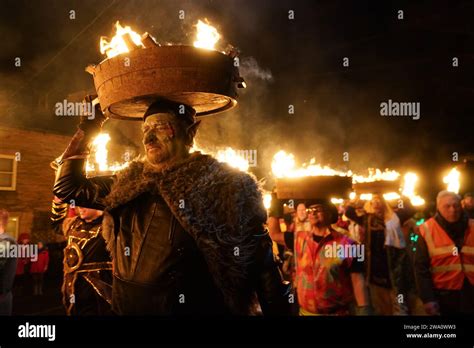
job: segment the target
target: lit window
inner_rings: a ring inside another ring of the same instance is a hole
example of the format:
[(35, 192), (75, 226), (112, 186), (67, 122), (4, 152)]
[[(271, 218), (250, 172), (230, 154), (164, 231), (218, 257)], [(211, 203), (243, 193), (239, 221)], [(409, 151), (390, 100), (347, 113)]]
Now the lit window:
[(17, 161), (15, 160), (15, 156), (11, 155), (0, 155), (0, 190), (7, 191), (12, 191), (16, 190)]

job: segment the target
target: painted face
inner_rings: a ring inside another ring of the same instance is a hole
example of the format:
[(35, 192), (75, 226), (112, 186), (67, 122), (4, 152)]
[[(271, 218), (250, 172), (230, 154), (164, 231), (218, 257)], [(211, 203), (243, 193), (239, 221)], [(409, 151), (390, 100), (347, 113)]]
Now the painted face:
[(462, 212), (462, 208), (459, 199), (453, 196), (446, 196), (441, 198), (439, 202), (437, 207), (440, 213), (445, 220), (451, 223), (457, 222), (461, 218)]
[(147, 160), (152, 164), (158, 165), (166, 162), (175, 156), (179, 147), (179, 143), (183, 141), (181, 137), (177, 137), (177, 132), (179, 128), (176, 118), (172, 113), (159, 113), (147, 117), (142, 127), (143, 135), (143, 143), (145, 148)]

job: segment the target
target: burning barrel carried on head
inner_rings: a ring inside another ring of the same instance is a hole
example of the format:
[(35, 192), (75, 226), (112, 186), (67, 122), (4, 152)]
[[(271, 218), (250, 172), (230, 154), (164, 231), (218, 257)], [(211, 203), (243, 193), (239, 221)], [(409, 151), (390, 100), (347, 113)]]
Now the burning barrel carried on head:
[(102, 110), (109, 116), (113, 118), (133, 120), (140, 120), (147, 109), (153, 102), (161, 98), (188, 105), (195, 109), (198, 117), (209, 115), (228, 110), (236, 105), (237, 89), (245, 86), (232, 57), (217, 51), (182, 45), (165, 46), (151, 45), (152, 47), (135, 49), (125, 55), (119, 55), (105, 60), (96, 66), (87, 69), (93, 76), (96, 89)]

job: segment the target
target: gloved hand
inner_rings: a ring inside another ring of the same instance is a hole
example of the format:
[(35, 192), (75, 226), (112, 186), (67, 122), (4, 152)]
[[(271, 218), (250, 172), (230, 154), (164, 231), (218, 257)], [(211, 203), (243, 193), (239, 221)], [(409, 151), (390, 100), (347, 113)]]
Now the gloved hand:
[(93, 104), (93, 113), (89, 115), (84, 115), (80, 117), (80, 122), (77, 130), (63, 154), (56, 161), (58, 164), (67, 158), (76, 157), (80, 157), (85, 158), (89, 152), (89, 146), (92, 139), (101, 129), (103, 124), (107, 119), (101, 110), (100, 105), (98, 102), (97, 96), (93, 95), (88, 95), (84, 98), (84, 102)]
[(86, 138), (91, 138), (99, 133), (104, 123), (107, 119), (105, 115), (103, 114), (98, 100), (97, 95), (86, 95), (83, 102), (92, 104), (92, 108), (93, 112), (92, 114), (84, 115), (80, 117), (80, 122), (78, 128), (85, 132)]

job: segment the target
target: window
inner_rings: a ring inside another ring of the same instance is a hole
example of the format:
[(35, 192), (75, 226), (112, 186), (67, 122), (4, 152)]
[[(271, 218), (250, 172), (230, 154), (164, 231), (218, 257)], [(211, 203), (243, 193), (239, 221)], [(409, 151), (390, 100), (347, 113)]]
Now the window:
[(6, 232), (16, 240), (18, 239), (19, 221), (19, 217), (17, 216), (9, 216)]
[(16, 189), (17, 162), (14, 155), (0, 155), (0, 190), (7, 191), (15, 191)]

